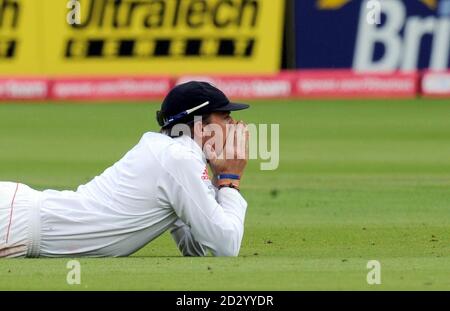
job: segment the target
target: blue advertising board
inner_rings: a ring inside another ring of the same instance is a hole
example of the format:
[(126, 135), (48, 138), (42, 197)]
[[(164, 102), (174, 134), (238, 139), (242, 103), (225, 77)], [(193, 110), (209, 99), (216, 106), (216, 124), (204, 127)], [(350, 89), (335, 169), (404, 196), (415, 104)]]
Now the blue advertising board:
[(439, 70), (445, 70), (449, 68), (450, 62), (450, 0), (296, 0), (295, 8), (296, 67), (302, 69), (343, 68), (365, 71), (410, 71), (427, 68)]

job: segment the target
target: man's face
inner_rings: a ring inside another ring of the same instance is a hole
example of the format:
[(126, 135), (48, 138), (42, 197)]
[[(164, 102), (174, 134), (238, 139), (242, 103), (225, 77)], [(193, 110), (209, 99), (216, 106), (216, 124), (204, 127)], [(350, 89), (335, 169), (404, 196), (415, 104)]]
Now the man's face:
[(227, 125), (236, 124), (229, 112), (215, 112), (210, 115), (208, 124), (203, 126), (202, 141), (202, 148), (204, 149), (206, 144), (210, 144), (218, 155), (222, 152), (228, 135), (227, 130)]

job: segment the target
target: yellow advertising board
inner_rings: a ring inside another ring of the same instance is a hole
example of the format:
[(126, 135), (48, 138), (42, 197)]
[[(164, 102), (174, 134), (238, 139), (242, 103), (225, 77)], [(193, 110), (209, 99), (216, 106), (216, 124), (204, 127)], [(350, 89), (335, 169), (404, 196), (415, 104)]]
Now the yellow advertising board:
[[(34, 73), (52, 76), (71, 75), (113, 75), (126, 74), (151, 75), (251, 73), (274, 73), (280, 69), (282, 30), (284, 13), (284, 0), (38, 0), (0, 0), (0, 74)], [(17, 39), (16, 54), (12, 57), (4, 57), (8, 52), (7, 42), (12, 35)], [(20, 13), (14, 22), (14, 9)], [(16, 22), (16, 28), (11, 27)]]
[(43, 57), (43, 49), (40, 40), (43, 36), (43, 29), (39, 29), (39, 18), (40, 12), (39, 1), (27, 0), (0, 0), (0, 75), (9, 75), (13, 74), (18, 75), (33, 75), (42, 73), (44, 64)]

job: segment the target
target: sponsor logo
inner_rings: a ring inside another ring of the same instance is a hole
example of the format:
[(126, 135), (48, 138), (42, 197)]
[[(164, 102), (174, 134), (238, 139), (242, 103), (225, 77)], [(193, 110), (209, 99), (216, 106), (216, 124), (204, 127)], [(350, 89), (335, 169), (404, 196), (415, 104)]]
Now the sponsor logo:
[[(406, 72), (424, 68), (429, 68), (433, 70), (444, 70), (450, 67), (450, 0), (365, 0), (361, 1), (345, 0), (316, 0), (313, 10), (317, 11), (336, 11), (336, 19), (346, 20), (346, 38), (342, 33), (342, 44), (351, 52), (346, 54), (341, 64), (352, 68), (358, 71), (393, 72), (398, 70)], [(323, 62), (329, 66), (333, 65), (325, 58)], [(319, 13), (318, 17), (324, 20), (324, 15)], [(317, 25), (325, 30), (327, 26)], [(329, 40), (336, 41), (335, 37)], [(340, 34), (338, 31), (332, 34)], [(341, 61), (336, 58), (335, 62)], [(359, 13), (354, 14), (357, 9)], [(334, 64), (339, 67), (339, 63)]]
[(49, 86), (47, 81), (43, 79), (0, 79), (0, 99), (43, 99), (47, 98), (48, 94), (48, 90)]
[(184, 83), (192, 80), (205, 81), (215, 85), (230, 97), (241, 98), (282, 98), (291, 96), (292, 92), (292, 79), (288, 76), (281, 75), (272, 77), (255, 76), (239, 77), (230, 77), (232, 76), (224, 77), (198, 76), (184, 76), (177, 80), (176, 84)]
[(424, 74), (422, 81), (422, 91), (424, 95), (439, 96), (450, 96), (450, 72), (428, 72)]
[(206, 166), (201, 176), (201, 179), (204, 180), (209, 180), (208, 168)]
[[(252, 57), (257, 39), (255, 30), (260, 22), (261, 8), (261, 2), (256, 0), (210, 1), (203, 0), (191, 1), (130, 0), (122, 1), (100, 0), (89, 0), (83, 7), (83, 14), (80, 23), (71, 23), (73, 37), (66, 42), (66, 58), (112, 57), (116, 58), (137, 57), (147, 58), (152, 57)], [(253, 34), (245, 36), (239, 35), (232, 38), (214, 35), (228, 29), (236, 29), (245, 30)], [(130, 35), (125, 38), (114, 34), (124, 30), (130, 31)], [(95, 29), (95, 36), (80, 36), (80, 34), (88, 33)], [(158, 35), (161, 30), (166, 35)], [(167, 30), (174, 33), (167, 35)]]
[(60, 79), (54, 80), (51, 84), (51, 97), (57, 99), (113, 99), (117, 98), (132, 99), (137, 99), (160, 98), (165, 96), (170, 90), (171, 84), (169, 78), (159, 78), (155, 77), (143, 78), (127, 78), (103, 78), (91, 79), (87, 78), (77, 79)]
[[(365, 5), (367, 1), (363, 2), (360, 15), (353, 66), (354, 69), (362, 71), (394, 71), (398, 69), (405, 71), (413, 71), (419, 67), (419, 59), (424, 50), (423, 41), (426, 36), (432, 36), (432, 41), (428, 56), (428, 67), (435, 70), (442, 70), (448, 68), (450, 51), (450, 18), (439, 15), (440, 9), (437, 15), (433, 13), (425, 17), (414, 15), (408, 15), (406, 2), (401, 1), (380, 1), (382, 13), (385, 17), (385, 22), (381, 25), (375, 25), (365, 22)], [(376, 47), (383, 45), (384, 52), (378, 59), (374, 58)], [(438, 6), (437, 1), (421, 1), (429, 8), (434, 8)], [(440, 3), (450, 3), (445, 0)]]

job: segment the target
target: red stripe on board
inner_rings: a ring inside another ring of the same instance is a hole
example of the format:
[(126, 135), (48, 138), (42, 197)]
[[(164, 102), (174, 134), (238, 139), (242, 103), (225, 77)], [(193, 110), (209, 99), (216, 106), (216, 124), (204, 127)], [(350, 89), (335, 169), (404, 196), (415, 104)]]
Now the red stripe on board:
[(11, 209), (10, 214), (9, 223), (6, 236), (6, 244), (8, 243), (10, 231), (12, 220), (14, 204), (15, 198), (19, 187), (19, 183), (18, 182), (16, 188), (11, 204)]

